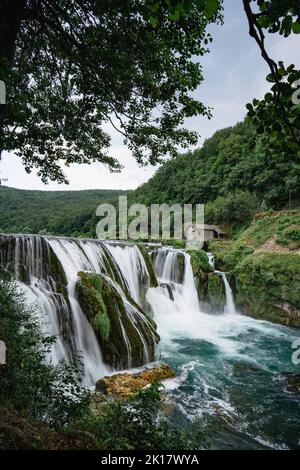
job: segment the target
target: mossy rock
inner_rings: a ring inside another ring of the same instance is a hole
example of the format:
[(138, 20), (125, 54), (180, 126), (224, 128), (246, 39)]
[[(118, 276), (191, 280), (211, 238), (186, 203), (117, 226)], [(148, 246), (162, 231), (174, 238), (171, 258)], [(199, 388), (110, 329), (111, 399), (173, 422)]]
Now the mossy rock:
[(256, 318), (259, 318), (282, 324), (296, 327), (300, 327), (300, 258), (298, 254), (282, 253), (260, 253), (247, 256), (238, 264), (235, 270), (236, 282), (236, 298), (238, 306), (246, 313)]
[(133, 374), (127, 373), (121, 373), (101, 378), (96, 384), (96, 389), (102, 393), (110, 396), (129, 397), (135, 395), (138, 391), (151, 384), (163, 381), (164, 380), (175, 377), (175, 371), (168, 365), (163, 363), (148, 369), (148, 368), (138, 373)]
[[(200, 301), (208, 304), (211, 302), (209, 309), (212, 310), (219, 308), (219, 300), (217, 300), (217, 296), (212, 292), (213, 284), (217, 283), (218, 281), (214, 279), (217, 275), (214, 275), (212, 266), (209, 263), (207, 253), (203, 250), (189, 250), (188, 253), (190, 257), (191, 264), (194, 276), (199, 299)], [(212, 282), (210, 277), (211, 273), (214, 277)]]
[(205, 309), (212, 312), (223, 311), (226, 301), (225, 289), (223, 281), (221, 276), (216, 273), (213, 272), (209, 273), (203, 273), (199, 274), (195, 279), (199, 300), (205, 305)]
[(139, 250), (144, 259), (149, 275), (150, 279), (150, 287), (157, 287), (158, 285), (158, 283), (155, 271), (153, 265), (151, 257), (144, 246), (141, 244), (139, 244), (138, 247)]
[(210, 266), (206, 252), (202, 250), (189, 250), (188, 252), (190, 256), (192, 268), (193, 270), (194, 276), (197, 276), (202, 273), (208, 273), (213, 271), (213, 270), (212, 266)]
[(207, 287), (206, 302), (210, 304), (211, 308), (215, 310), (223, 310), (225, 305), (226, 301), (225, 289), (223, 280), (221, 276), (215, 273), (209, 273), (207, 280)]
[(195, 283), (199, 299), (202, 302), (207, 302), (208, 279), (208, 273), (204, 273), (200, 272), (195, 278)]
[(172, 238), (174, 239), (163, 239), (159, 241), (165, 246), (170, 246), (176, 249), (184, 249), (186, 245), (185, 241), (184, 240), (176, 239)]
[(110, 330), (110, 320), (108, 316), (106, 306), (102, 296), (103, 284), (103, 278), (99, 275), (91, 273), (79, 272), (78, 275), (80, 279), (76, 286), (77, 296), (82, 309), (93, 328), (97, 336), (101, 336), (101, 339), (106, 340), (109, 338)]
[[(102, 275), (83, 272), (78, 273), (79, 279), (76, 287), (77, 297), (83, 311), (93, 327), (101, 348), (105, 362), (118, 369), (129, 367), (139, 366), (145, 363), (144, 350), (144, 342), (147, 346), (147, 350), (149, 357), (149, 361), (153, 361), (155, 354), (155, 345), (159, 338), (152, 323), (139, 306), (139, 311), (131, 314), (135, 317), (130, 319), (128, 312), (125, 307), (123, 299), (120, 294)], [(135, 305), (131, 303), (134, 309), (138, 310)]]
[(184, 279), (185, 271), (185, 257), (183, 253), (178, 253), (177, 256), (177, 271), (176, 278), (177, 278), (179, 283), (183, 283)]

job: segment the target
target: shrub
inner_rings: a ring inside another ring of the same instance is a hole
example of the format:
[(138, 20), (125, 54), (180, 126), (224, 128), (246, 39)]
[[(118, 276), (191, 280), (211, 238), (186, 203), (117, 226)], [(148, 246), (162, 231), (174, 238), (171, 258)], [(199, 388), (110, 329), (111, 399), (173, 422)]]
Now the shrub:
[(0, 374), (1, 374), (0, 403), (4, 404), (8, 402), (16, 409), (27, 413), (33, 418), (46, 420), (51, 427), (59, 427), (69, 422), (72, 417), (81, 415), (88, 407), (88, 392), (78, 385), (79, 366), (74, 364), (61, 362), (57, 366), (47, 363), (46, 359), (55, 338), (43, 335), (35, 311), (26, 306), (24, 296), (11, 281), (0, 279), (0, 338), (7, 344), (7, 364), (1, 367)]
[(178, 427), (175, 423), (162, 416), (161, 412), (162, 402), (161, 385), (154, 384), (150, 387), (145, 389), (125, 403), (117, 399), (102, 403), (97, 416), (89, 414), (79, 421), (73, 423), (66, 431), (68, 435), (72, 437), (80, 430), (81, 436), (85, 435), (94, 448), (108, 450), (195, 450), (208, 447), (209, 443), (205, 436), (202, 426), (199, 421)]

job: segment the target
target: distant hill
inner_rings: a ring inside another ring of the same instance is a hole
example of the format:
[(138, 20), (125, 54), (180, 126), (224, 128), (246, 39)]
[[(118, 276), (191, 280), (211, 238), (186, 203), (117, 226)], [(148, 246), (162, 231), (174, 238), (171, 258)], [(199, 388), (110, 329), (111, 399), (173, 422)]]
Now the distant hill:
[(111, 202), (117, 197), (122, 194), (126, 194), (126, 191), (116, 190), (93, 190), (71, 191), (47, 191), (23, 190), (0, 186), (0, 232), (21, 233), (37, 233), (41, 232), (54, 235), (94, 237), (96, 221), (95, 212), (98, 205), (104, 202)]

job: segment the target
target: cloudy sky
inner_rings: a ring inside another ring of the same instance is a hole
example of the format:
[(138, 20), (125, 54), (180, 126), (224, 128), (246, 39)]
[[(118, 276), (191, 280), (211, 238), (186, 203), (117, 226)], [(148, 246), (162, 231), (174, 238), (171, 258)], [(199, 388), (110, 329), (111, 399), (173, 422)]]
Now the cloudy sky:
[[(254, 98), (263, 96), (267, 89), (267, 84), (265, 80), (268, 70), (253, 39), (249, 37), (246, 18), (242, 8), (242, 0), (225, 0), (225, 21), (223, 26), (212, 26), (211, 30), (214, 40), (210, 48), (211, 52), (201, 59), (205, 80), (196, 92), (196, 96), (207, 105), (213, 107), (213, 117), (210, 121), (202, 117), (197, 117), (187, 120), (186, 127), (199, 133), (200, 137), (198, 146), (218, 129), (233, 125), (245, 117), (245, 104)], [(140, 168), (122, 142), (122, 138), (115, 132), (112, 136), (112, 143), (111, 154), (119, 159), (125, 168), (120, 174), (112, 174), (101, 164), (83, 165), (75, 165), (64, 170), (70, 182), (69, 186), (53, 183), (44, 185), (34, 173), (28, 175), (24, 170), (18, 158), (11, 154), (5, 154), (1, 164), (1, 178), (8, 178), (6, 185), (17, 188), (54, 190), (59, 189), (133, 189), (149, 179), (157, 169), (153, 167)], [(291, 36), (287, 39), (272, 35), (267, 42), (268, 50), (273, 58), (300, 67), (299, 36)]]

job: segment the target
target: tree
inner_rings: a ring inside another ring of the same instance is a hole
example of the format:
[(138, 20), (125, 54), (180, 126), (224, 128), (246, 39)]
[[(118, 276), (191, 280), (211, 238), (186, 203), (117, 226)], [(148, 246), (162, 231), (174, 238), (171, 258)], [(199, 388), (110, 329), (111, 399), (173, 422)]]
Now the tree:
[(0, 150), (13, 151), (22, 158), (25, 168), (29, 173), (35, 166), (44, 183), (49, 179), (66, 182), (59, 163), (88, 163), (95, 161), (107, 164), (112, 171), (120, 171), (120, 165), (117, 159), (109, 155), (110, 138), (106, 130), (108, 124), (119, 131), (138, 162), (155, 164), (168, 154), (176, 155), (178, 145), (184, 147), (197, 143), (197, 134), (182, 127), (185, 118), (199, 114), (210, 116), (210, 110), (189, 95), (203, 80), (200, 64), (191, 58), (205, 54), (211, 38), (205, 31), (209, 23), (221, 20), (221, 2), (216, 0), (183, 1), (125, 0), (2, 0), (0, 6), (0, 79), (7, 84), (7, 105), (0, 105)]
[(269, 55), (265, 46), (265, 31), (272, 34), (277, 33), (285, 37), (300, 33), (300, 0), (243, 0), (244, 9), (249, 23), (249, 33), (255, 40), (270, 70), (267, 80), (272, 85), (270, 90), (261, 101), (256, 99), (247, 105), (248, 113), (257, 127), (257, 132), (264, 135), (265, 146), (273, 156), (284, 155), (299, 162), (300, 154), (300, 71), (292, 64), (285, 66), (283, 62), (276, 63)]

